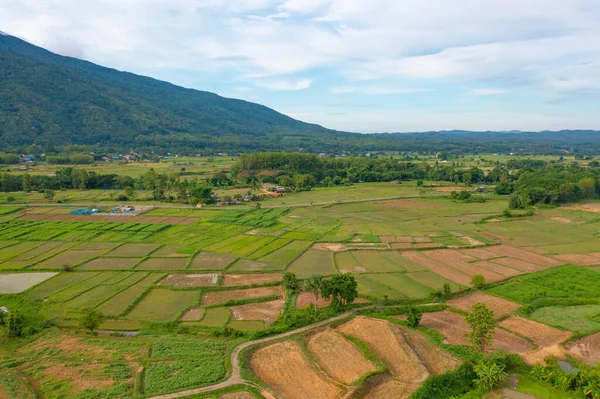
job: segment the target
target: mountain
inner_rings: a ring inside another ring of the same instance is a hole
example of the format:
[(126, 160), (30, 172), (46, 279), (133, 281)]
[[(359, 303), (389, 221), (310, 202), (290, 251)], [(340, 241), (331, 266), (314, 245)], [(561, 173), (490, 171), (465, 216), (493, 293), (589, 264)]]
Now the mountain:
[(257, 139), (267, 145), (270, 140), (280, 141), (289, 136), (300, 144), (315, 135), (338, 134), (318, 125), (301, 122), (261, 105), (240, 100), (225, 98), (209, 92), (187, 89), (150, 78), (99, 66), (89, 62), (58, 55), (9, 35), (0, 35), (0, 141), (4, 147), (35, 143), (61, 145), (75, 144), (92, 145), (97, 143), (115, 147), (192, 146), (196, 148), (241, 146), (251, 148), (260, 144)]
[(46, 151), (59, 150), (70, 145), (72, 149), (115, 150), (165, 150), (186, 154), (192, 154), (204, 150), (233, 152), (299, 150), (330, 153), (342, 152), (402, 151), (470, 153), (508, 152), (558, 154), (569, 150), (600, 155), (600, 132), (591, 130), (548, 132), (490, 132), (450, 131), (415, 133), (365, 134), (341, 132), (296, 120), (262, 105), (240, 100), (225, 98), (209, 92), (182, 88), (166, 82), (104, 67), (82, 60), (58, 55), (14, 37), (0, 32), (0, 150), (22, 152), (25, 146), (35, 143)]

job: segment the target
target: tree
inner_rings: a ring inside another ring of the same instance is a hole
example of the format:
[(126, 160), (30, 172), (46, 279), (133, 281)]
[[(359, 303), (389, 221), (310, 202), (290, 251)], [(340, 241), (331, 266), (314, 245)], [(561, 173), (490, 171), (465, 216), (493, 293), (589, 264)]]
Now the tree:
[(261, 209), (262, 206), (261, 203), (256, 203), (255, 205), (255, 209), (257, 210)]
[(286, 272), (283, 276), (283, 285), (286, 290), (295, 291), (298, 289), (298, 283), (297, 278), (295, 274), (290, 272)]
[(358, 295), (357, 287), (357, 283), (354, 277), (348, 273), (340, 275), (334, 275), (331, 279), (324, 281), (322, 292), (322, 296), (327, 299), (332, 298), (332, 306), (339, 311), (343, 310), (348, 303), (352, 303)]
[(315, 306), (315, 315), (317, 314), (318, 308), (318, 299), (319, 295), (323, 289), (325, 281), (321, 275), (311, 275), (304, 283), (304, 290), (308, 292), (309, 291), (314, 294)]
[(414, 306), (410, 306), (408, 309), (407, 314), (407, 321), (409, 326), (414, 328), (418, 326), (422, 317), (422, 313), (418, 308)]
[(481, 361), (473, 367), (477, 377), (474, 382), (479, 392), (485, 393), (490, 391), (496, 387), (508, 377), (508, 375), (505, 371), (505, 364), (491, 361)]
[(124, 194), (129, 200), (133, 200), (136, 196), (136, 192), (133, 186), (127, 186), (124, 190)]
[(55, 194), (54, 190), (48, 189), (47, 188), (44, 192), (44, 197), (45, 199), (50, 201), (54, 199)]
[(6, 317), (5, 323), (7, 327), (8, 331), (8, 335), (11, 337), (20, 337), (23, 332), (23, 325), (24, 323), (22, 315), (17, 311), (11, 311)]
[(104, 319), (104, 315), (96, 309), (92, 308), (84, 308), (83, 313), (79, 320), (79, 328), (87, 329), (91, 332), (97, 329)]
[(444, 296), (445, 299), (449, 299), (451, 297), (452, 293), (452, 288), (450, 284), (448, 283), (444, 283), (443, 288), (442, 287)]
[(479, 302), (474, 304), (472, 308), (472, 312), (466, 315), (465, 319), (471, 330), (472, 331), (464, 335), (479, 351), (483, 352), (485, 348), (493, 343), (493, 333), (495, 326), (495, 322), (493, 318), (493, 311), (487, 308), (484, 303)]
[(471, 285), (477, 288), (478, 288), (482, 287), (485, 283), (485, 278), (484, 276), (480, 274), (477, 274), (473, 276), (471, 281)]
[(32, 178), (30, 174), (29, 173), (25, 173), (23, 176), (23, 191), (27, 192), (31, 192), (32, 188)]

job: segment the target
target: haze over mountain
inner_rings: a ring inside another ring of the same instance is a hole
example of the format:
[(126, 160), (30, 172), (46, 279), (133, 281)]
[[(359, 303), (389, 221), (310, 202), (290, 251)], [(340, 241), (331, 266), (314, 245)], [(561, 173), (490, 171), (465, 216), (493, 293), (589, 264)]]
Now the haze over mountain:
[(553, 152), (579, 145), (582, 149), (594, 146), (598, 136), (590, 131), (535, 134), (508, 132), (504, 133), (455, 131), (406, 134), (376, 134), (368, 135), (335, 131), (318, 125), (301, 122), (262, 105), (240, 100), (225, 98), (209, 92), (187, 89), (150, 78), (99, 66), (86, 61), (58, 55), (9, 35), (1, 34), (0, 39), (0, 148), (8, 149), (35, 143), (44, 146), (86, 145), (101, 149), (125, 149), (129, 147), (191, 152), (203, 149), (227, 151), (288, 150), (304, 149), (315, 152), (394, 150), (431, 151), (443, 148), (458, 151), (484, 149), (490, 151), (532, 150)]

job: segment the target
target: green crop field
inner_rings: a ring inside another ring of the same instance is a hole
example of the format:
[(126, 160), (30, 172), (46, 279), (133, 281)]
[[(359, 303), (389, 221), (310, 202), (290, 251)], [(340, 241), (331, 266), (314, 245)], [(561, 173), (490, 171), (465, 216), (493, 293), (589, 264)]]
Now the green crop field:
[(167, 321), (176, 320), (178, 315), (188, 308), (199, 303), (199, 293), (191, 291), (173, 291), (165, 289), (153, 289), (137, 304), (133, 308), (126, 317), (132, 320), (155, 321)]
[(286, 245), (258, 259), (261, 262), (265, 263), (270, 264), (284, 268), (298, 256), (306, 249), (312, 244), (307, 241), (292, 241)]
[(573, 331), (577, 331), (584, 334), (593, 332), (600, 331), (600, 305), (581, 305), (577, 306), (551, 306), (542, 308), (537, 310), (530, 315), (531, 319), (538, 321), (542, 323)]
[(99, 306), (100, 311), (107, 315), (116, 316), (120, 315), (127, 311), (134, 303), (140, 297), (155, 283), (165, 276), (161, 274), (152, 274), (135, 283), (130, 287), (124, 290)]
[(300, 278), (306, 278), (314, 274), (319, 274), (325, 276), (337, 273), (333, 257), (333, 252), (329, 251), (313, 250), (309, 250), (304, 253), (287, 268), (287, 271), (295, 273)]
[(382, 298), (385, 294), (391, 299), (422, 299), (428, 296), (433, 290), (407, 277), (406, 275), (398, 273), (392, 274), (363, 274), (356, 277), (359, 285), (359, 291), (365, 295), (375, 298)]

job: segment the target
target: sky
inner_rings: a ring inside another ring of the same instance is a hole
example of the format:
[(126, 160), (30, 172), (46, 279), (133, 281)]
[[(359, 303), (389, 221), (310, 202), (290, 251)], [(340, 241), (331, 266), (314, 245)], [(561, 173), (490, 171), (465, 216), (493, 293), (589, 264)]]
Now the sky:
[(529, 130), (600, 129), (600, 0), (164, 0), (0, 0), (0, 30), (63, 55), (73, 56), (107, 66), (226, 96), (260, 103), (296, 118), (346, 132), (404, 132), (459, 129), (472, 130)]

